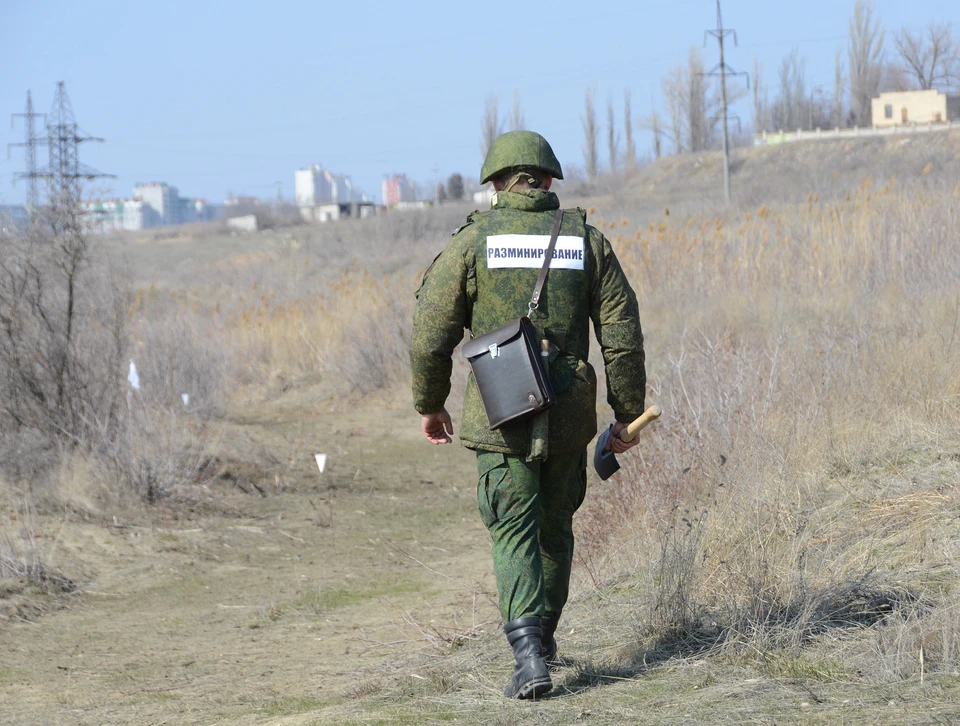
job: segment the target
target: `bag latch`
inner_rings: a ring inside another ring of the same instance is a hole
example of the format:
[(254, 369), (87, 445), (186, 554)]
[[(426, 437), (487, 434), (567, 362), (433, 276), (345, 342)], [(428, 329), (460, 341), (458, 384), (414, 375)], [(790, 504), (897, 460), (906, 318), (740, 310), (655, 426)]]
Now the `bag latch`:
[(499, 346), (496, 344), (491, 344), (488, 348), (491, 358), (495, 358), (499, 357), (500, 353)]

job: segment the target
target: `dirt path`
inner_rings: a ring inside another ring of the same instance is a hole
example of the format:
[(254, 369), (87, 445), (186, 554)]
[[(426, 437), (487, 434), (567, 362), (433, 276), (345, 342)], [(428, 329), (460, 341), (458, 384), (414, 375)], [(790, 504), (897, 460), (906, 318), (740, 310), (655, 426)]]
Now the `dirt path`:
[(293, 438), (310, 452), (325, 451), (331, 456), (322, 475), (310, 458), (295, 466), (280, 493), (263, 486), (268, 496), (243, 494), (229, 483), (222, 488), (222, 503), (238, 515), (177, 518), (154, 511), (108, 524), (71, 524), (62, 540), (63, 560), (84, 564), (90, 575), (69, 607), (31, 622), (11, 622), (1, 625), (0, 724), (255, 723), (336, 704), (364, 691), (380, 672), (378, 664), (464, 630), (498, 617), (487, 593), (494, 591), (485, 532), (475, 513), (472, 455), (456, 446), (435, 449), (419, 441), (415, 417), (394, 407), (387, 415), (396, 433), (381, 439), (383, 411), (364, 410), (318, 415), (312, 406), (278, 404), (234, 416), (232, 425), (260, 444), (277, 450)]
[[(82, 590), (65, 608), (35, 619), (0, 621), (0, 723), (21, 726), (68, 724), (260, 724), (268, 726), (331, 724), (525, 724), (960, 723), (960, 676), (947, 674), (887, 683), (840, 669), (827, 653), (820, 662), (815, 653), (670, 658), (656, 663), (632, 655), (641, 618), (635, 590), (644, 584), (628, 577), (592, 589), (579, 571), (580, 587), (566, 609), (561, 648), (569, 664), (554, 675), (555, 692), (538, 704), (507, 701), (500, 692), (510, 670), (510, 655), (500, 634), (486, 535), (475, 509), (473, 455), (457, 446), (432, 448), (420, 440), (415, 418), (401, 402), (369, 402), (348, 412), (328, 410), (317, 392), (298, 392), (267, 405), (239, 407), (228, 416), (229, 441), (238, 442), (223, 460), (240, 462), (215, 491), (220, 514), (180, 516), (174, 511), (103, 512), (99, 523), (70, 522), (59, 539), (58, 564), (81, 583)], [(293, 463), (275, 482), (259, 481), (261, 497), (241, 462), (262, 459), (265, 451)], [(326, 472), (318, 473), (312, 453), (329, 453)]]

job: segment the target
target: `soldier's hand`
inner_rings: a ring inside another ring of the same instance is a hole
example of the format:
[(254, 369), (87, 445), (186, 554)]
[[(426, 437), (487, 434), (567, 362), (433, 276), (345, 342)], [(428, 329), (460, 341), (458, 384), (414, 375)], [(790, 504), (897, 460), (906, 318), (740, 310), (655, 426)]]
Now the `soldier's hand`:
[(618, 422), (613, 425), (612, 433), (608, 438), (606, 448), (613, 451), (617, 455), (625, 452), (639, 443), (639, 436), (635, 437), (632, 441), (628, 442), (622, 441), (619, 436), (620, 432), (627, 428), (627, 424)]
[(444, 408), (440, 411), (432, 414), (422, 415), (421, 420), (422, 428), (424, 435), (428, 442), (435, 445), (439, 445), (452, 443), (453, 428), (451, 417)]

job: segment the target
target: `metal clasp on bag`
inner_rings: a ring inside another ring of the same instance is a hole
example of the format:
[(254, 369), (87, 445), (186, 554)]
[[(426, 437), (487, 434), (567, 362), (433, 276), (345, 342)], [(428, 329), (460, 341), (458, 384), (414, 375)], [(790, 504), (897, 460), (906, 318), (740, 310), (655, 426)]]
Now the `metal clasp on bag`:
[(491, 357), (496, 358), (500, 356), (499, 350), (499, 346), (496, 344), (491, 344), (488, 348)]
[(528, 318), (533, 318), (533, 313), (539, 308), (538, 303), (528, 302)]

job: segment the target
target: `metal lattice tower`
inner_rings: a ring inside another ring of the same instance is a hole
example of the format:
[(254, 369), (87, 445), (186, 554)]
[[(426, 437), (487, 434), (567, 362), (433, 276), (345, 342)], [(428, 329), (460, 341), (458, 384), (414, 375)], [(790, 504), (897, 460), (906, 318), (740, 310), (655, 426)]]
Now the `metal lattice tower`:
[(14, 181), (27, 179), (27, 188), (26, 205), (28, 213), (32, 216), (37, 208), (39, 199), (38, 188), (38, 180), (47, 176), (45, 172), (38, 170), (37, 161), (37, 150), (38, 142), (43, 142), (46, 138), (39, 138), (36, 133), (35, 119), (43, 119), (43, 123), (46, 124), (46, 114), (34, 113), (31, 93), (28, 89), (25, 113), (11, 115), (11, 127), (12, 129), (16, 118), (23, 118), (25, 129), (25, 141), (21, 143), (14, 143), (8, 144), (8, 159), (10, 155), (10, 148), (23, 146), (26, 166), (26, 171), (14, 173)]
[(721, 111), (723, 131), (723, 167), (724, 197), (726, 202), (730, 203), (729, 155), (728, 112), (726, 81), (727, 76), (746, 76), (749, 89), (749, 75), (744, 72), (736, 72), (726, 64), (724, 53), (724, 42), (727, 36), (732, 36), (736, 47), (737, 41), (736, 30), (723, 28), (720, 1), (717, 0), (717, 28), (705, 30), (705, 44), (707, 36), (712, 36), (717, 39), (719, 46), (719, 64), (703, 75), (708, 76), (719, 76), (721, 84), (721, 95), (722, 107)]
[(117, 178), (113, 175), (103, 173), (79, 162), (78, 147), (80, 143), (90, 141), (104, 142), (104, 139), (85, 135), (76, 122), (66, 89), (63, 81), (57, 83), (57, 92), (48, 119), (46, 140), (49, 145), (49, 165), (45, 175), (50, 181), (50, 197), (52, 202), (75, 204), (80, 200), (81, 181), (102, 178)]

